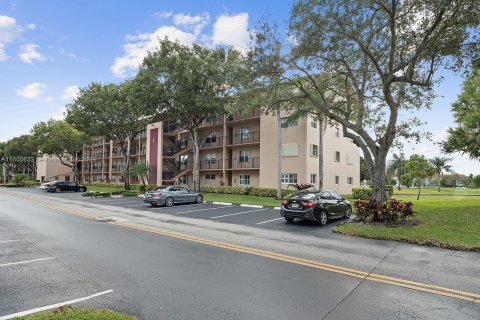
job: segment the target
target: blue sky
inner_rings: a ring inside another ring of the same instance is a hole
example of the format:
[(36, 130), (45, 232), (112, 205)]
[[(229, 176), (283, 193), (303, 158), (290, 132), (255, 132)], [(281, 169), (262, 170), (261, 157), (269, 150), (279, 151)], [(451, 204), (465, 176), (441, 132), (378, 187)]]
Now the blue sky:
[[(73, 99), (78, 89), (94, 81), (105, 82), (118, 82), (134, 74), (145, 52), (155, 44), (157, 36), (175, 38), (184, 43), (199, 42), (210, 45), (232, 45), (242, 49), (248, 45), (248, 31), (255, 27), (261, 18), (267, 16), (282, 28), (286, 26), (292, 1), (150, 1), (144, 0), (130, 1), (92, 0), (78, 1), (28, 0), (13, 2), (3, 0), (0, 4), (0, 100), (1, 120), (0, 141), (5, 141), (15, 136), (27, 133), (35, 122), (61, 117), (64, 105)], [(454, 124), (449, 105), (461, 91), (462, 78), (445, 72), (445, 80), (436, 91), (442, 96), (435, 100), (432, 110), (420, 112), (420, 117), (429, 122), (425, 129), (432, 133), (434, 141), (440, 141), (445, 135), (445, 129)], [(465, 156), (455, 155), (453, 165), (458, 173), (480, 173), (480, 163), (471, 161)], [(431, 142), (425, 141), (418, 145), (405, 147), (405, 154), (419, 153), (429, 157), (439, 155), (438, 148)]]

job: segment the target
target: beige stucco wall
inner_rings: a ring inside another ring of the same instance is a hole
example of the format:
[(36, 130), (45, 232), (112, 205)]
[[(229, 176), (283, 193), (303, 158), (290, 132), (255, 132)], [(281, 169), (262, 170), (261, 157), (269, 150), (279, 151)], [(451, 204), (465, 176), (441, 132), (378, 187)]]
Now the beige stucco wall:
[[(323, 146), (324, 158), (324, 189), (329, 190), (333, 190), (342, 194), (351, 194), (352, 187), (358, 187), (360, 184), (360, 170), (359, 166), (360, 160), (359, 148), (348, 139), (343, 137), (341, 128), (339, 132), (340, 137), (335, 136), (336, 128), (328, 126), (324, 134), (324, 142)], [(335, 153), (336, 151), (340, 152), (340, 162), (335, 162)], [(350, 155), (352, 160), (353, 164), (347, 164), (347, 155)], [(353, 177), (353, 184), (347, 184), (347, 177)], [(339, 176), (339, 184), (335, 184), (335, 176)]]
[(72, 182), (74, 178), (71, 168), (62, 164), (57, 157), (51, 156), (44, 156), (37, 159), (37, 175), (36, 179), (41, 181), (42, 176), (45, 177), (45, 181), (52, 181), (57, 179), (59, 181), (65, 181), (65, 175), (69, 175)]

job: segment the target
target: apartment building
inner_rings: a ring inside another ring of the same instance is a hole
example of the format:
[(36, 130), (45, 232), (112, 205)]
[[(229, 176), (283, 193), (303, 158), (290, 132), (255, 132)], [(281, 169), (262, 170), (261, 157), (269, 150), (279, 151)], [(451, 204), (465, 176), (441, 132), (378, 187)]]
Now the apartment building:
[[(248, 115), (238, 116), (213, 115), (206, 118), (199, 130), (199, 136), (203, 141), (200, 151), (200, 185), (207, 185), (276, 187), (278, 167), (278, 129), (282, 136), (281, 150), (282, 154), (282, 187), (287, 188), (290, 183), (310, 183), (319, 187), (323, 172), (323, 188), (346, 194), (351, 193), (351, 188), (360, 185), (359, 150), (349, 139), (342, 137), (340, 128), (333, 126), (321, 128), (318, 122), (307, 116), (294, 121), (288, 121), (288, 115), (282, 115), (280, 127), (276, 116), (262, 115), (257, 111)], [(150, 124), (136, 139), (132, 147), (131, 165), (141, 162), (149, 162), (150, 172), (148, 184), (177, 184), (192, 187), (193, 183), (192, 169), (193, 163), (192, 142), (186, 130), (175, 123), (166, 123), (159, 122)], [(121, 170), (123, 159), (118, 147), (113, 143), (99, 138), (92, 146), (84, 146), (80, 172), (82, 182), (122, 182)]]

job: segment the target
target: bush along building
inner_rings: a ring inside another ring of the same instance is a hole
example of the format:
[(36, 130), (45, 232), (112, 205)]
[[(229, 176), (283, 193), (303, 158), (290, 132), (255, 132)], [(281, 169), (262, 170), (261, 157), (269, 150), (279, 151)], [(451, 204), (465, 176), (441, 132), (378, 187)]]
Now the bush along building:
[[(360, 186), (360, 160), (358, 147), (342, 135), (340, 127), (316, 121), (310, 117), (305, 117), (294, 120), (289, 119), (287, 115), (281, 115), (280, 122), (276, 116), (253, 113), (240, 116), (213, 115), (207, 117), (198, 130), (202, 142), (199, 155), (200, 185), (269, 187), (276, 188), (278, 173), (279, 139), (279, 129), (281, 133), (281, 151), (282, 157), (281, 180), (283, 189), (287, 188), (289, 184), (304, 183), (350, 195), (352, 187)], [(131, 165), (144, 162), (149, 164), (148, 184), (177, 184), (193, 188), (193, 159), (192, 142), (187, 131), (177, 123), (157, 122), (149, 124), (135, 139), (131, 149)], [(83, 147), (80, 164), (81, 181), (85, 183), (105, 182), (122, 183), (122, 155), (118, 147), (110, 141), (99, 138), (91, 145)], [(134, 177), (130, 182), (137, 183), (140, 178)]]

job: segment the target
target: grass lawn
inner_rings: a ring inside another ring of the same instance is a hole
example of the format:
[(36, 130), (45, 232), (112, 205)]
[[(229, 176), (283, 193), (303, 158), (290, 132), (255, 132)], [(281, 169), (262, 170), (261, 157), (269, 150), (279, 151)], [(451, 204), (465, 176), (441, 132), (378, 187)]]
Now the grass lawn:
[(67, 306), (45, 313), (39, 313), (27, 316), (14, 318), (14, 320), (81, 320), (135, 320), (135, 318), (127, 315), (122, 314), (108, 310), (102, 309), (80, 309), (72, 308)]
[[(394, 240), (420, 244), (430, 245), (450, 248), (455, 249), (480, 251), (480, 196), (422, 196), (419, 201), (408, 196), (402, 200), (414, 202), (414, 210), (417, 211), (416, 219), (421, 223), (419, 226), (407, 227), (390, 227), (367, 225), (356, 223), (347, 223), (336, 227), (336, 231), (345, 234), (378, 239)], [(397, 195), (398, 200), (402, 198)]]
[(204, 198), (205, 201), (214, 201), (223, 202), (236, 203), (247, 204), (267, 206), (281, 206), (281, 201), (274, 198), (268, 197), (262, 197), (246, 195), (219, 194), (205, 193)]
[(107, 192), (107, 193), (111, 192), (122, 191), (124, 190), (123, 185), (116, 187), (109, 187), (90, 185), (88, 185), (86, 186), (88, 191), (103, 192)]
[[(421, 188), (421, 192), (420, 199), (424, 195), (476, 195), (480, 195), (480, 189), (472, 189), (450, 188), (444, 188), (442, 187), (439, 193), (437, 188)], [(396, 187), (394, 190), (394, 197), (400, 195), (417, 195), (418, 191), (418, 188), (403, 188), (399, 191)]]

